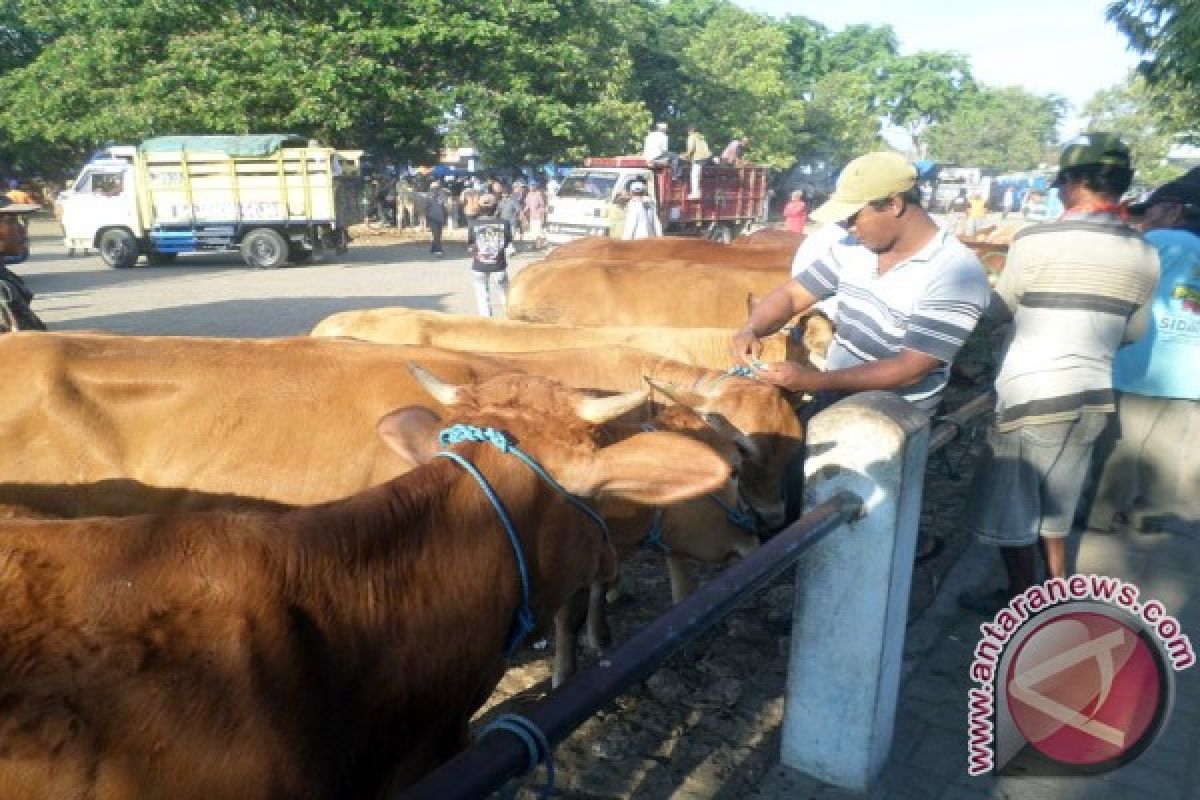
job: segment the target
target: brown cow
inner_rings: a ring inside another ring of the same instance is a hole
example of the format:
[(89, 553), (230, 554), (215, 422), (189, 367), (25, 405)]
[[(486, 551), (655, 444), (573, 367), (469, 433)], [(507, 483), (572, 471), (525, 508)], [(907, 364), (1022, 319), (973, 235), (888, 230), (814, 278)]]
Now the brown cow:
[(793, 255), (805, 238), (804, 233), (777, 228), (763, 228), (748, 234), (740, 235), (732, 242), (732, 246), (739, 248), (751, 247), (762, 248), (790, 248)]
[[(597, 526), (529, 468), (486, 442), (439, 445), (437, 433), (447, 425), (431, 410), (415, 407), (394, 412), (379, 422), (380, 435), (407, 461), (424, 465), (404, 476), (341, 501), (288, 512), (212, 512), (60, 521), (5, 520), (0, 528), (0, 798), (171, 798), (175, 800), (367, 798), (408, 785), (463, 746), (469, 718), (498, 683), (518, 610), (527, 606), (536, 625), (611, 565), (611, 551)], [(709, 491), (726, 481), (728, 466), (706, 447), (668, 433), (646, 433), (600, 448), (595, 425), (645, 400), (641, 395), (591, 399), (531, 376), (509, 376), (462, 389), (432, 381), (428, 391), (441, 399), (452, 421), (503, 430), (570, 492), (580, 497), (614, 496), (641, 503), (668, 503)], [(475, 464), (502, 500), (513, 523), (518, 543), (512, 544), (481, 488), (462, 466), (435, 456), (441, 445)], [(529, 603), (523, 604), (516, 554), (527, 563)]]
[(585, 259), (536, 263), (520, 272), (514, 279), (508, 297), (508, 317), (533, 322), (567, 324), (590, 327), (615, 326), (714, 327), (737, 329), (746, 322), (749, 305), (788, 280), (790, 272), (786, 264), (770, 270), (737, 269), (722, 265), (674, 261), (642, 261), (634, 263)]
[[(240, 506), (249, 498), (301, 506), (331, 500), (388, 480), (412, 467), (369, 433), (369, 425), (389, 410), (403, 405), (436, 403), (403, 366), (411, 361), (459, 383), (516, 371), (554, 377), (574, 387), (624, 392), (643, 388), (646, 376), (687, 394), (697, 411), (725, 419), (752, 444), (741, 477), (743, 494), (770, 527), (782, 522), (781, 482), (784, 464), (800, 445), (801, 429), (784, 395), (772, 386), (686, 365), (622, 346), (534, 353), (491, 355), (330, 339), (217, 339), (53, 333), (0, 336), (0, 357), (36, 380), (0, 382), (0, 437), (9, 444), (0, 454), (0, 503), (21, 504), (61, 517)], [(336, 458), (341, 467), (334, 475), (315, 467)]]
[[(6, 340), (0, 350), (39, 375), (38, 391), (0, 420), (0, 430), (18, 442), (54, 441), (43, 451), (24, 446), (0, 458), (0, 499), (60, 516), (119, 515), (176, 509), (232, 508), (269, 510), (328, 500), (364, 489), (411, 469), (371, 433), (372, 422), (390, 408), (411, 403), (437, 404), (402, 365), (414, 362), (462, 380), (530, 369), (488, 357), (426, 348), (390, 348), (343, 341), (190, 339), (54, 333), (42, 340), (25, 336)], [(676, 598), (689, 592), (684, 556), (718, 563), (733, 554), (744, 554), (757, 542), (753, 535), (734, 526), (713, 500), (704, 498), (663, 510), (663, 524), (677, 557), (667, 560)], [(729, 428), (717, 436), (693, 414), (663, 411), (657, 424), (721, 448), (732, 466), (731, 448), (755, 449), (752, 440)], [(650, 531), (653, 511), (624, 505), (601, 511), (612, 520), (614, 537), (633, 546)], [(339, 446), (348, 452), (337, 475), (327, 475), (315, 467), (332, 459)], [(264, 397), (291, 399), (291, 407), (262, 409)], [(559, 649), (554, 673), (562, 680), (571, 668)], [(724, 487), (719, 491), (737, 507), (738, 490)], [(645, 388), (639, 375), (626, 383), (632, 389)], [(775, 498), (769, 497), (763, 513), (770, 517)], [(608, 357), (609, 366), (619, 367), (618, 355)], [(294, 440), (283, 448), (290, 429)]]
[[(713, 369), (726, 369), (731, 366), (730, 345), (734, 330), (719, 328), (607, 327), (586, 328), (453, 314), (398, 307), (339, 312), (326, 318), (313, 327), (311, 335), (325, 337), (341, 336), (382, 343), (424, 345), (476, 352), (506, 353), (623, 344), (686, 363)], [(763, 361), (791, 360), (806, 361), (808, 356), (801, 344), (783, 333), (764, 338)]]
[(556, 261), (584, 259), (605, 261), (632, 262), (651, 260), (685, 261), (746, 268), (783, 269), (790, 266), (796, 246), (741, 246), (736, 248), (707, 240), (678, 237), (657, 237), (627, 241), (598, 237), (587, 237), (556, 247), (543, 261)]

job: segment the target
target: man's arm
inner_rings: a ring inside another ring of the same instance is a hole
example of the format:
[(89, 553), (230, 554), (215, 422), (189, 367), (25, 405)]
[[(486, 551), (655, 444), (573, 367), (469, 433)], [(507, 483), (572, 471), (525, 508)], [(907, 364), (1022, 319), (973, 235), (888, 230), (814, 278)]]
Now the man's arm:
[(916, 350), (904, 350), (898, 355), (851, 367), (828, 371), (822, 371), (811, 367), (789, 362), (772, 363), (757, 372), (755, 377), (790, 391), (802, 391), (831, 390), (854, 392), (876, 389), (893, 389), (914, 385), (942, 364), (941, 360)]
[(818, 299), (795, 279), (772, 291), (754, 307), (747, 322), (733, 338), (732, 353), (735, 361), (745, 364), (753, 364), (762, 352), (761, 338), (779, 330), (795, 315), (809, 309)]

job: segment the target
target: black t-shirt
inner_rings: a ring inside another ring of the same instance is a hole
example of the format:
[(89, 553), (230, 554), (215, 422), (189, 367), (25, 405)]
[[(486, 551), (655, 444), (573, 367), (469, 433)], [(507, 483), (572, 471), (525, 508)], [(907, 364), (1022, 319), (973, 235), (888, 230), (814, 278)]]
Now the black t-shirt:
[(506, 250), (512, 239), (512, 228), (509, 222), (490, 215), (480, 215), (469, 222), (467, 243), (475, 247), (472, 270), (484, 272), (504, 271), (507, 267)]

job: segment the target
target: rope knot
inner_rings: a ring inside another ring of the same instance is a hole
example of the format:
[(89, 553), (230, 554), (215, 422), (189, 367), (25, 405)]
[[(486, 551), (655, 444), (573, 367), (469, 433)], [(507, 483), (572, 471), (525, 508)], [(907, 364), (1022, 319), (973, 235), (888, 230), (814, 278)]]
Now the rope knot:
[(756, 377), (756, 370), (752, 367), (745, 365), (737, 365), (729, 369), (727, 374), (731, 376), (744, 378), (755, 379)]
[(439, 442), (444, 446), (469, 441), (489, 443), (503, 453), (508, 453), (513, 444), (505, 433), (490, 427), (483, 428), (473, 425), (457, 424), (443, 430), (439, 434)]

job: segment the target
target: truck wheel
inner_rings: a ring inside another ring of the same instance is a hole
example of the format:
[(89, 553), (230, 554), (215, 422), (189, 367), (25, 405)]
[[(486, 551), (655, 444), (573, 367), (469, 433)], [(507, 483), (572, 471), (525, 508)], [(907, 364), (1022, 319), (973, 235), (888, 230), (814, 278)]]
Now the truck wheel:
[(241, 252), (243, 259), (247, 265), (260, 269), (275, 269), (286, 265), (289, 253), (288, 242), (282, 235), (273, 229), (265, 228), (253, 229), (245, 235), (241, 244)]
[(734, 236), (732, 228), (727, 225), (718, 225), (713, 230), (710, 235), (711, 240), (721, 244), (728, 244), (732, 243)]
[(175, 262), (177, 255), (176, 253), (151, 252), (147, 254), (147, 261), (150, 265), (155, 266), (169, 265)]
[(102, 234), (98, 245), (101, 257), (105, 264), (111, 268), (119, 269), (130, 268), (134, 266), (139, 254), (137, 239), (127, 229), (117, 228), (107, 230)]

